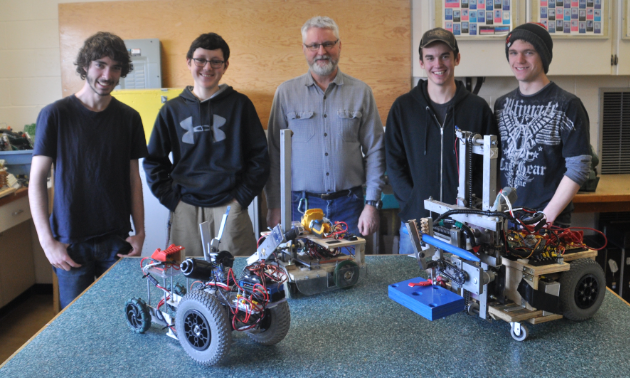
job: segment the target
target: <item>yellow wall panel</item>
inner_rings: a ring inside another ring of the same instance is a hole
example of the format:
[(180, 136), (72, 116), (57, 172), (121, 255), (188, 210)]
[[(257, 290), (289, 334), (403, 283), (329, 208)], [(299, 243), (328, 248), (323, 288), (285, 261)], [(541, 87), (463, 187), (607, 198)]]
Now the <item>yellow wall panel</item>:
[(114, 91), (112, 95), (120, 101), (130, 106), (140, 113), (142, 119), (146, 140), (148, 142), (157, 116), (164, 102), (178, 96), (184, 89), (149, 89), (143, 90), (131, 89)]

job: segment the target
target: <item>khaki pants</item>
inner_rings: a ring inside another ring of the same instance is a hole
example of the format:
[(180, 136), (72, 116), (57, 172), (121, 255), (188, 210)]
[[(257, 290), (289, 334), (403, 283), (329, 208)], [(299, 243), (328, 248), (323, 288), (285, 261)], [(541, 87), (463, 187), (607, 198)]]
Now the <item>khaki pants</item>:
[(220, 251), (228, 251), (235, 256), (250, 256), (256, 252), (256, 242), (252, 224), (246, 209), (242, 209), (240, 204), (233, 202), (221, 206), (210, 208), (197, 207), (180, 201), (172, 216), (170, 239), (170, 243), (185, 247), (182, 257), (203, 256), (203, 249), (200, 235), (199, 224), (208, 220), (211, 238), (216, 237), (219, 231), (223, 215), (225, 214), (228, 205), (231, 207), (219, 247)]

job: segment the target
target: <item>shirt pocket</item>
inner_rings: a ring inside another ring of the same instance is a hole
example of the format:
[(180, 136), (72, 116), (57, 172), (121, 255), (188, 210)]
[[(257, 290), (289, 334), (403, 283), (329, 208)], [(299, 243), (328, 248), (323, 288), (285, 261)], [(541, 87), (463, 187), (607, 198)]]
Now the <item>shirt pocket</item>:
[(301, 112), (291, 112), (287, 113), (288, 123), (289, 127), (293, 132), (292, 140), (295, 142), (307, 142), (313, 137), (315, 133), (314, 116), (314, 112), (310, 111), (305, 111)]
[(338, 115), (338, 120), (339, 124), (338, 131), (341, 135), (343, 142), (357, 142), (359, 139), (359, 130), (362, 113), (359, 111), (353, 111), (340, 109), (337, 113)]

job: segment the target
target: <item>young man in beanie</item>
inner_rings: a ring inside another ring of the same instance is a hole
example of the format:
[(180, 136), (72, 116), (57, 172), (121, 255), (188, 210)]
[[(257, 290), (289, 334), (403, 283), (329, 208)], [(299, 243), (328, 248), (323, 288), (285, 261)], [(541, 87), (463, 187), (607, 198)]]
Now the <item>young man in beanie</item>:
[[(456, 203), (458, 183), (458, 174), (455, 139), (455, 127), (483, 135), (491, 134), (496, 135), (497, 131), (492, 112), (485, 100), (467, 91), (462, 83), (455, 81), (455, 67), (460, 63), (460, 55), (456, 39), (452, 33), (442, 28), (436, 28), (426, 32), (421, 39), (419, 48), (420, 58), (420, 65), (426, 72), (427, 80), (420, 80), (417, 86), (408, 93), (401, 96), (395, 101), (388, 115), (385, 138), (386, 146), (386, 164), (388, 177), (400, 206), (401, 229), (400, 253), (413, 253), (412, 247), (405, 225), (409, 219), (417, 219), (430, 216), (429, 211), (424, 208), (424, 200), (430, 197), (446, 203)], [(475, 155), (476, 175), (482, 175), (482, 159)], [(481, 180), (474, 180), (477, 197), (481, 196)]]
[(553, 41), (543, 24), (529, 23), (515, 28), (506, 38), (506, 56), (519, 85), (517, 89), (497, 99), (495, 106), (495, 113), (500, 131), (501, 153), (500, 172), (501, 186), (516, 187), (518, 198), (512, 206), (537, 209), (545, 213), (547, 223), (554, 223), (559, 226), (569, 226), (571, 221), (572, 199), (587, 178), (591, 159), (589, 147), (589, 117), (580, 99), (562, 89), (548, 79), (547, 74), (552, 58)]
[[(29, 200), (33, 219), (41, 245), (58, 278), (60, 302), (62, 309), (70, 303), (123, 255), (140, 255), (145, 237), (143, 199), (138, 159), (146, 156), (147, 150), (140, 113), (110, 96), (121, 77), (125, 77), (133, 68), (127, 49), (121, 37), (105, 32), (99, 32), (86, 40), (79, 52), (75, 63), (77, 72), (85, 82), (81, 90), (42, 109), (37, 120), (37, 135), (30, 173)], [(48, 198), (46, 184), (51, 165), (54, 165), (55, 192), (52, 215), (48, 218)], [(131, 229), (130, 214), (133, 219), (135, 235), (128, 236)]]

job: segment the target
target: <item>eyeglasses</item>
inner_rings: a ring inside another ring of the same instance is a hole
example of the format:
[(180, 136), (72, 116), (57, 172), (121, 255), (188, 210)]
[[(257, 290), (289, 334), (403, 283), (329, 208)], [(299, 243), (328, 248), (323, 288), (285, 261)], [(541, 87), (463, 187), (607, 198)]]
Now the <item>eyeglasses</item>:
[(217, 69), (222, 68), (225, 61), (219, 60), (209, 60), (197, 58), (192, 58), (192, 59), (197, 67), (205, 67), (207, 63), (210, 63), (210, 65), (213, 69)]
[(305, 47), (311, 51), (318, 51), (321, 45), (327, 52), (339, 42), (339, 39), (335, 40), (337, 41), (331, 42), (325, 42), (320, 44), (316, 43), (309, 45), (304, 44)]

